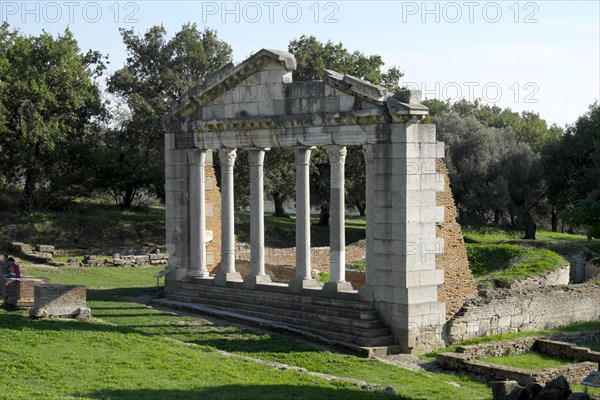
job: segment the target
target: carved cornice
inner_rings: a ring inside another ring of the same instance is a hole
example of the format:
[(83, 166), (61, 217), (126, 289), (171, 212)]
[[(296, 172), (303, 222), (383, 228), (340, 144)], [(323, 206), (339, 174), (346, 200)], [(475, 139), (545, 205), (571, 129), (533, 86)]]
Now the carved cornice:
[(321, 113), (290, 115), (286, 115), (271, 117), (254, 117), (229, 119), (197, 120), (189, 122), (191, 130), (195, 132), (209, 132), (238, 131), (262, 129), (271, 129), (327, 126), (348, 125), (372, 124), (389, 122), (389, 118), (383, 109), (370, 109), (366, 110), (358, 110), (349, 112), (331, 113)]

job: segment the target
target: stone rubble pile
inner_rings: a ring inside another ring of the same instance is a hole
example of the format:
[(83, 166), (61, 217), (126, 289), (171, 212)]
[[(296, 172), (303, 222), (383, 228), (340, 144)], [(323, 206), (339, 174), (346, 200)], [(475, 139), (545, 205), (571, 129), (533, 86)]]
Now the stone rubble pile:
[(543, 385), (538, 383), (531, 383), (521, 387), (516, 381), (499, 381), (491, 383), (493, 400), (591, 400), (591, 397), (583, 393), (575, 393), (571, 391), (569, 383), (564, 376), (559, 376)]

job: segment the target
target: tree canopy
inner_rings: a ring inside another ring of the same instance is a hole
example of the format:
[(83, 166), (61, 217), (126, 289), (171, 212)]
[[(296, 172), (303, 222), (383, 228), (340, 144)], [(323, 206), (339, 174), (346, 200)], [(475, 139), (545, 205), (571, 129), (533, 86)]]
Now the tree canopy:
[(104, 68), (101, 55), (96, 52), (81, 53), (73, 34), (68, 30), (55, 38), (46, 32), (37, 37), (22, 35), (18, 30), (11, 30), (6, 22), (0, 28), (0, 68), (1, 72), (0, 93), (0, 139), (1, 159), (0, 174), (8, 181), (24, 183), (23, 205), (27, 207), (45, 204), (60, 197), (81, 194), (86, 182), (90, 179), (88, 165), (97, 132), (97, 121), (104, 117), (99, 87), (95, 79)]
[(108, 90), (115, 98), (116, 103), (121, 107), (126, 107), (127, 111), (106, 133), (99, 161), (98, 186), (111, 192), (116, 200), (126, 208), (130, 207), (139, 195), (149, 191), (162, 197), (164, 182), (164, 134), (160, 120), (172, 102), (209, 74), (230, 61), (232, 51), (229, 45), (218, 38), (215, 31), (208, 29), (200, 31), (195, 24), (186, 24), (169, 40), (163, 26), (150, 27), (142, 36), (132, 30), (120, 29), (128, 55), (125, 66), (114, 73), (108, 80)]

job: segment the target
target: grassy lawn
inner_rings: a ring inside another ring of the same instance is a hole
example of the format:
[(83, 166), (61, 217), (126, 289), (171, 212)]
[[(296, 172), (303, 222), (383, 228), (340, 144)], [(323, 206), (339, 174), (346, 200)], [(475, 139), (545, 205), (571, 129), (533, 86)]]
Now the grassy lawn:
[(491, 357), (491, 358), (480, 359), (480, 361), (487, 363), (512, 367), (528, 370), (539, 370), (548, 368), (564, 366), (574, 364), (574, 361), (561, 359), (533, 352), (514, 356)]
[[(391, 399), (491, 399), (491, 392), (486, 385), (461, 376), (423, 373), (406, 370), (377, 361), (334, 352), (283, 335), (253, 330), (189, 315), (180, 315), (147, 307), (141, 304), (122, 301), (124, 296), (134, 296), (153, 291), (155, 280), (152, 275), (158, 268), (79, 268), (75, 267), (49, 268), (34, 268), (25, 266), (24, 274), (49, 277), (53, 283), (80, 283), (88, 286), (88, 303), (95, 319), (91, 322), (56, 320), (31, 321), (19, 313), (0, 312), (0, 340), (4, 343), (0, 357), (0, 384), (4, 387), (15, 387), (11, 393), (0, 392), (0, 399), (194, 399), (198, 398), (217, 399)], [(281, 370), (240, 359), (224, 357), (215, 350), (223, 350), (254, 358), (276, 361), (318, 372), (365, 381), (395, 388), (399, 396), (365, 391), (342, 382), (329, 382), (299, 371)]]
[(515, 244), (498, 244), (480, 243), (476, 244), (468, 243), (467, 250), (470, 267), (479, 286), (490, 287), (498, 286), (505, 287), (513, 282), (549, 272), (567, 264), (566, 260), (551, 250), (526, 247)]

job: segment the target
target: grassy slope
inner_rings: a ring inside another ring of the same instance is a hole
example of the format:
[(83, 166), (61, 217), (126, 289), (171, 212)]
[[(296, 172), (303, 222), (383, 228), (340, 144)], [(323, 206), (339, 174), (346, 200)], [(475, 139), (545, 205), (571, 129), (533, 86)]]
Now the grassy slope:
[[(365, 392), (344, 384), (326, 382), (298, 372), (282, 371), (216, 355), (215, 348), (266, 360), (274, 360), (320, 372), (394, 387), (402, 399), (490, 399), (490, 391), (485, 385), (459, 376), (413, 372), (379, 362), (327, 351), (282, 335), (257, 332), (229, 325), (224, 325), (193, 316), (181, 316), (148, 308), (139, 304), (119, 301), (123, 295), (135, 295), (152, 290), (155, 281), (151, 274), (158, 268), (71, 268), (52, 269), (25, 267), (24, 272), (30, 275), (47, 276), (55, 283), (82, 283), (91, 288), (88, 292), (88, 303), (95, 317), (104, 322), (48, 321), (30, 321), (16, 314), (0, 311), (0, 340), (4, 343), (14, 341), (11, 351), (0, 357), (0, 370), (8, 372), (0, 375), (0, 384), (18, 386), (11, 399), (34, 398), (45, 392), (62, 399), (79, 392), (79, 398), (142, 399), (235, 398), (288, 399), (341, 398), (392, 398), (386, 395)], [(166, 338), (195, 344), (200, 347), (177, 346)], [(448, 382), (461, 384), (459, 389)]]
[(575, 363), (574, 361), (555, 358), (547, 355), (536, 353), (527, 353), (516, 356), (507, 356), (488, 358), (481, 361), (488, 363), (512, 367), (529, 370), (540, 370), (542, 369), (570, 365)]
[(470, 266), (474, 276), (477, 280), (479, 286), (496, 286), (500, 281), (504, 282), (504, 286), (512, 282), (522, 280), (534, 276), (546, 273), (568, 264), (566, 260), (551, 250), (526, 247), (515, 244), (489, 244), (485, 243), (477, 244), (468, 243), (467, 249)]

